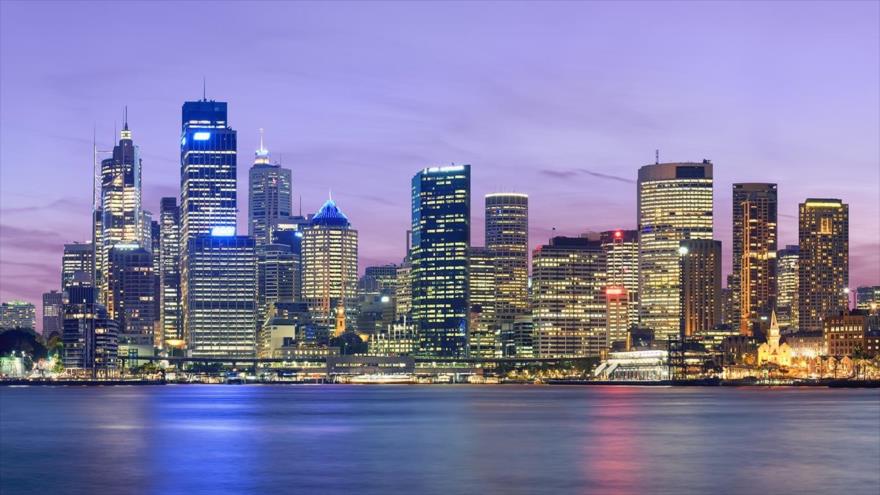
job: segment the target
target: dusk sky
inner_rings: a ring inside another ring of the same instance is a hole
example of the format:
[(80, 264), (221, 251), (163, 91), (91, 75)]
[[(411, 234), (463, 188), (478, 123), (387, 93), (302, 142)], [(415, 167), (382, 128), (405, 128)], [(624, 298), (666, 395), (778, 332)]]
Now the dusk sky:
[(635, 227), (637, 168), (652, 162), (658, 147), (661, 161), (713, 161), (715, 165), (715, 237), (724, 243), (725, 271), (730, 267), (732, 182), (777, 182), (779, 186), (780, 246), (797, 243), (797, 204), (808, 197), (838, 197), (850, 204), (851, 286), (880, 284), (880, 2), (758, 2), (372, 3), (145, 3), (1, 2), (0, 8), (0, 300), (25, 299), (39, 305), (40, 293), (59, 287), (63, 243), (89, 239), (93, 127), (103, 150), (112, 146), (125, 104), (143, 159), (144, 207), (157, 214), (160, 196), (179, 196), (179, 135), (182, 102), (202, 97), (202, 77), (207, 79), (207, 98), (229, 102), (229, 124), (238, 131), (239, 228), (246, 233), (247, 177), (262, 127), (270, 153), (293, 171), (295, 197), (301, 196), (304, 213), (314, 212), (330, 192), (360, 234), (360, 266), (401, 261), (410, 216), (410, 179), (422, 167), (455, 163), (472, 164), (472, 244), (483, 245), (483, 194), (516, 190), (530, 194), (531, 245), (540, 245), (552, 235)]

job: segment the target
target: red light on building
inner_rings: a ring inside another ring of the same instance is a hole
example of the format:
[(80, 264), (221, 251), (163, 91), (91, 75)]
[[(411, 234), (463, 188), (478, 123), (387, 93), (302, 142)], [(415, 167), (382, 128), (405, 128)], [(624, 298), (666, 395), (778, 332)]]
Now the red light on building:
[(619, 287), (608, 287), (606, 290), (606, 295), (621, 295), (624, 293), (624, 289)]
[(616, 232), (615, 230), (614, 237), (617, 238), (621, 238), (622, 236), (622, 231), (618, 230)]

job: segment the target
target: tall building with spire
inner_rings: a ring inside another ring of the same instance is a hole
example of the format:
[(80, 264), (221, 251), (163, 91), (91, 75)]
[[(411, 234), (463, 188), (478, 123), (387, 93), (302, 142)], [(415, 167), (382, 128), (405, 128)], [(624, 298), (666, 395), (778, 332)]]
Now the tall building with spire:
[(733, 233), (732, 237), (733, 267), (731, 276), (734, 302), (734, 310), (739, 316), (740, 333), (744, 335), (753, 335), (755, 329), (763, 331), (769, 324), (770, 314), (776, 305), (777, 262), (776, 258), (777, 242), (777, 185), (768, 183), (734, 183), (733, 188)]
[(303, 231), (302, 244), (302, 295), (317, 322), (329, 328), (335, 328), (333, 334), (338, 335), (355, 322), (354, 314), (357, 303), (358, 263), (358, 232), (351, 227), (351, 223), (332, 199), (328, 199), (312, 218), (309, 226)]
[(108, 286), (108, 272), (112, 270), (109, 257), (111, 249), (117, 245), (148, 246), (151, 240), (149, 234), (149, 222), (145, 231), (144, 227), (145, 213), (142, 209), (142, 164), (139, 147), (134, 144), (132, 133), (128, 126), (126, 110), (123, 127), (118, 143), (113, 149), (112, 156), (101, 161), (101, 193), (100, 250), (96, 252), (97, 263), (100, 268), (98, 276), (100, 283), (100, 299), (106, 306), (108, 294), (115, 289)]
[(281, 219), (291, 216), (292, 206), (291, 194), (292, 182), (291, 170), (283, 168), (277, 163), (271, 163), (268, 149), (264, 147), (262, 129), (260, 139), (260, 147), (256, 152), (255, 161), (249, 172), (249, 196), (248, 207), (249, 235), (254, 238), (258, 246), (273, 242), (272, 234)]
[(848, 206), (839, 199), (810, 198), (799, 205), (799, 253), (798, 314), (800, 331), (818, 331), (823, 329), (823, 322), (826, 316), (848, 309), (849, 283), (849, 223)]
[(416, 174), (411, 181), (412, 203), (411, 274), (412, 300), (412, 318), (419, 335), (421, 355), (435, 357), (460, 357), (467, 353), (469, 302), (468, 258), (470, 243), (470, 164), (426, 168)]
[(713, 239), (713, 164), (705, 159), (702, 163), (659, 163), (641, 167), (638, 173), (638, 183), (639, 285), (640, 325), (653, 329), (658, 340), (677, 339), (680, 333), (681, 304), (680, 299), (679, 255), (680, 242), (692, 239)]

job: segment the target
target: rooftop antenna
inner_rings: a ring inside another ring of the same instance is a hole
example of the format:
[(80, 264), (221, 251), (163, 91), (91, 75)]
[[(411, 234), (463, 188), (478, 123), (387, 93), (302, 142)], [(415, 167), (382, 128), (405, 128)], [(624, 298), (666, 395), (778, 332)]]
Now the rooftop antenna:
[(302, 217), (302, 196), (300, 193), (299, 198), (299, 216)]
[(123, 130), (127, 131), (128, 130), (127, 113), (127, 105), (125, 105), (124, 108), (124, 113), (123, 118), (124, 126)]
[(264, 149), (264, 144), (263, 140), (264, 130), (263, 128), (259, 128), (260, 136), (260, 151), (263, 151)]
[(659, 164), (659, 149), (655, 149), (655, 164)]
[(206, 76), (203, 75), (203, 101), (207, 101), (206, 94)]

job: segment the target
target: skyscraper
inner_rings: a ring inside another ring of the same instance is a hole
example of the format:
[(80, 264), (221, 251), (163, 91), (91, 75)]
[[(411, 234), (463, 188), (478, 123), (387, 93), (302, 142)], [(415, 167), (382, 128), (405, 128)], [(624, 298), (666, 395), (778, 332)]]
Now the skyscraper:
[(119, 352), (129, 357), (144, 356), (152, 356), (156, 318), (155, 288), (156, 284), (151, 253), (136, 244), (117, 244), (109, 249), (108, 262), (107, 285), (109, 289), (105, 297), (108, 316), (117, 322)]
[(64, 296), (63, 292), (54, 290), (42, 294), (42, 334), (45, 340), (49, 340), (54, 335), (61, 337), (63, 322), (63, 313)]
[(272, 242), (272, 233), (281, 217), (290, 217), (292, 208), (291, 197), (291, 188), (292, 184), (291, 171), (282, 167), (278, 164), (271, 164), (269, 157), (269, 152), (263, 145), (263, 138), (261, 131), (260, 148), (256, 152), (255, 162), (249, 171), (249, 198), (248, 205), (249, 235), (253, 237), (258, 246)]
[(713, 234), (713, 194), (712, 163), (705, 159), (702, 163), (667, 163), (642, 166), (638, 174), (639, 285), (640, 325), (653, 329), (658, 340), (674, 339), (678, 337), (681, 313), (680, 302), (679, 249), (681, 241), (692, 239), (711, 239)]
[(496, 284), (498, 279), (497, 269), (492, 251), (485, 247), (470, 247), (469, 252), (469, 287), (470, 307), (468, 345), (470, 357), (491, 358), (499, 357), (501, 352), (500, 331), (496, 318), (497, 298)]
[(596, 356), (609, 346), (606, 321), (606, 256), (600, 241), (581, 237), (553, 237), (549, 244), (540, 246), (532, 254), (532, 315), (534, 327), (533, 340), (534, 352), (537, 357), (573, 357)]
[(64, 251), (62, 259), (62, 268), (61, 287), (62, 291), (65, 291), (77, 272), (81, 272), (92, 276), (94, 264), (93, 251), (93, 245), (90, 243), (73, 243), (64, 245)]
[(300, 261), (299, 256), (294, 255), (290, 246), (285, 244), (264, 244), (256, 247), (257, 261), (258, 293), (258, 306), (257, 325), (262, 325), (270, 305), (279, 301), (293, 301), (295, 293), (295, 283)]
[(777, 247), (777, 185), (766, 183), (734, 183), (733, 188), (733, 234), (732, 241), (733, 261), (732, 280), (735, 311), (739, 314), (739, 326), (741, 334), (752, 335), (756, 326), (766, 329), (769, 324), (770, 314), (776, 305)]
[(183, 319), (188, 351), (195, 357), (255, 357), (257, 310), (257, 265), (254, 241), (251, 237), (234, 235), (234, 231), (228, 227), (214, 228), (214, 235), (198, 235), (187, 242), (187, 254), (183, 265), (182, 278), (188, 281), (188, 290), (184, 293), (183, 310)]
[(880, 286), (865, 286), (856, 288), (856, 305), (857, 309), (865, 311), (871, 314), (877, 314), (880, 309)]
[(507, 341), (512, 339), (512, 325), (516, 317), (527, 314), (529, 309), (528, 292), (528, 253), (529, 247), (528, 195), (519, 193), (493, 193), (485, 196), (485, 245), (492, 256), (496, 274), (495, 291), (495, 317), (499, 328)]
[(227, 102), (201, 100), (185, 102), (182, 108), (181, 158), (181, 242), (182, 247), (197, 235), (209, 235), (214, 227), (236, 227), (236, 132), (227, 125)]
[(608, 301), (617, 304), (616, 308), (620, 310), (619, 305), (625, 305), (626, 317), (622, 322), (624, 332), (631, 327), (638, 324), (638, 232), (634, 230), (623, 230), (619, 229), (600, 233), (600, 240), (606, 253), (607, 267), (607, 285), (613, 296)]
[(698, 239), (680, 241), (679, 254), (680, 266), (679, 270), (680, 276), (681, 338), (692, 337), (711, 330), (721, 322), (721, 255), (721, 241)]
[(180, 296), (180, 258), (180, 211), (175, 197), (165, 197), (160, 200), (160, 236), (158, 248), (154, 249), (154, 253), (158, 253), (159, 265), (161, 340), (161, 348), (181, 348), (184, 344)]
[(75, 373), (84, 374), (91, 372), (104, 375), (111, 374), (116, 367), (117, 355), (117, 323), (107, 315), (106, 307), (97, 302), (97, 292), (90, 275), (84, 272), (78, 272), (68, 284), (66, 303), (63, 308), (63, 329), (62, 333), (63, 351), (63, 363), (65, 370)]
[(331, 199), (328, 199), (312, 219), (309, 227), (304, 230), (302, 241), (302, 294), (318, 324), (335, 328), (334, 334), (338, 335), (355, 322), (354, 315), (357, 301), (358, 261), (358, 232), (352, 228), (348, 219)]
[(470, 164), (425, 168), (412, 178), (412, 235), (411, 252), (412, 316), (419, 335), (421, 355), (439, 357), (459, 357), (467, 353), (469, 299), (468, 294), (468, 252), (470, 245)]
[(826, 315), (848, 309), (848, 298), (849, 270), (848, 205), (837, 199), (810, 199), (799, 205), (799, 312), (799, 331), (818, 331), (823, 329), (823, 320)]
[(141, 203), (141, 187), (142, 165), (138, 146), (134, 144), (127, 120), (120, 134), (120, 140), (113, 150), (113, 156), (101, 162), (101, 193), (103, 241), (105, 253), (115, 244), (133, 244), (144, 245)]
[[(216, 352), (247, 355), (247, 334), (241, 334), (244, 320), (250, 320), (249, 328), (253, 339), (256, 297), (256, 266), (253, 248), (245, 239), (235, 236), (237, 200), (236, 193), (236, 160), (237, 140), (236, 132), (228, 126), (226, 102), (204, 100), (184, 102), (182, 109), (181, 158), (180, 244), (181, 248), (180, 294), (183, 336), (188, 345), (198, 345), (199, 349), (190, 352), (206, 355)], [(228, 278), (238, 284), (237, 290), (243, 294), (249, 293), (242, 280), (249, 270), (252, 275), (253, 298), (235, 303), (226, 295), (215, 293), (220, 288), (211, 286), (211, 282)], [(236, 319), (229, 324), (236, 328), (234, 337), (225, 343), (219, 329), (211, 326), (220, 324), (220, 312), (212, 314), (206, 308), (222, 308), (224, 304), (231, 317)], [(217, 276), (211, 275), (209, 263), (224, 262), (226, 256), (239, 265), (253, 265), (241, 267), (218, 267)], [(199, 287), (191, 287), (190, 274), (199, 277)], [(189, 260), (189, 255), (197, 255), (199, 259)], [(247, 315), (249, 304), (251, 315)]]
[(795, 245), (787, 245), (785, 248), (777, 251), (777, 295), (776, 302), (778, 323), (783, 330), (793, 327), (797, 328), (799, 321), (798, 313), (799, 257), (799, 247)]

